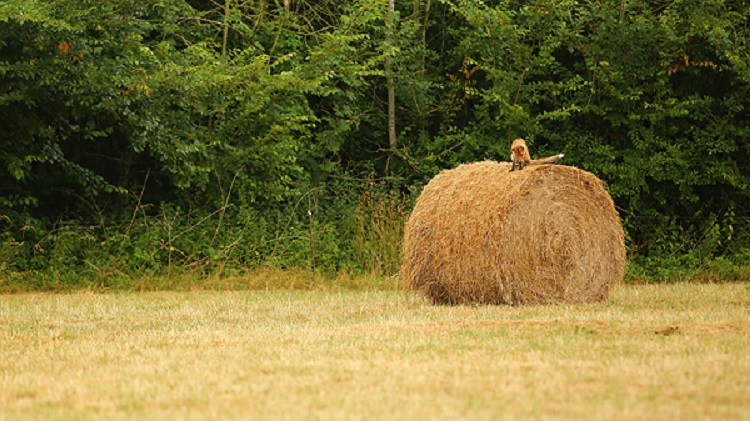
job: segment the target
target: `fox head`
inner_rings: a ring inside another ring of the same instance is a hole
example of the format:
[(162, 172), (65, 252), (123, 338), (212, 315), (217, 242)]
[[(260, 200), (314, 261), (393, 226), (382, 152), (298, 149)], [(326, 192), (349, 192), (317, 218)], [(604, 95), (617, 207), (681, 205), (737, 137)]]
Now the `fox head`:
[(528, 150), (527, 146), (524, 140), (519, 138), (519, 139), (514, 140), (511, 146), (512, 153), (519, 159), (522, 159), (526, 154)]

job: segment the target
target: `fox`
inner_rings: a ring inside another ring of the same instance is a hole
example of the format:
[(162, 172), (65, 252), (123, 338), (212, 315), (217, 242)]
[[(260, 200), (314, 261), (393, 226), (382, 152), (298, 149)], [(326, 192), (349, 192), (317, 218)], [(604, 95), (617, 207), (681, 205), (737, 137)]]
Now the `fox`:
[(524, 139), (518, 138), (512, 142), (511, 149), (512, 154), (511, 155), (512, 166), (510, 171), (518, 170), (522, 170), (526, 166), (531, 164), (531, 160), (529, 151)]

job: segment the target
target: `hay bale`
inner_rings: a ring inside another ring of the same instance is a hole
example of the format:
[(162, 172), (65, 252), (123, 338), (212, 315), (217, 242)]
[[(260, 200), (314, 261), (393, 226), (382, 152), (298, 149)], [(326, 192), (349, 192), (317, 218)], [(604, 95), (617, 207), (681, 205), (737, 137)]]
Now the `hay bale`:
[(509, 172), (511, 163), (485, 161), (460, 166), (440, 173), (424, 188), (405, 227), (404, 254), (401, 276), (407, 288), (421, 291), (438, 304), (478, 303), (483, 304), (512, 304), (582, 303), (606, 300), (611, 287), (623, 277), (625, 256), (623, 229), (611, 198), (595, 175), (576, 168), (558, 165), (530, 166), (521, 171)]

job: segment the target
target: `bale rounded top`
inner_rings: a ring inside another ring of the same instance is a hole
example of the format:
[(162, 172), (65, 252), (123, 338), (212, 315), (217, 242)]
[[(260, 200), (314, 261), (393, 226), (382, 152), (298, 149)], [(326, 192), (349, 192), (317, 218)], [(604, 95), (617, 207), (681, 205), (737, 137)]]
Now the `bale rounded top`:
[(401, 272), (406, 287), (423, 291), (437, 303), (474, 303), (519, 304), (598, 301), (606, 299), (610, 287), (623, 277), (625, 254), (622, 226), (611, 198), (595, 175), (576, 168), (559, 165), (537, 165), (509, 173), (512, 164), (484, 161), (465, 165), (440, 173), (425, 186), (406, 225), (404, 244), (404, 260)]

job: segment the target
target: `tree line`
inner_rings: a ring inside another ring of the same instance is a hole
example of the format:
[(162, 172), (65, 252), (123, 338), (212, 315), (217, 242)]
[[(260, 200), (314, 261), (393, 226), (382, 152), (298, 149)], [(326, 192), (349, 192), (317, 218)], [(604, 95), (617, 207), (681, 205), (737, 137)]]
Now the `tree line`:
[(0, 5), (0, 270), (30, 282), (28, 274), (108, 279), (135, 273), (162, 273), (180, 268), (223, 271), (264, 264), (396, 273), (402, 224), (422, 186), (439, 171), (482, 159), (507, 160), (512, 139), (523, 137), (537, 156), (565, 153), (564, 163), (590, 171), (606, 181), (623, 220), (632, 263), (640, 268), (697, 267), (716, 260), (742, 265), (750, 259), (750, 99), (749, 4), (743, 0), (503, 0), (212, 0), (18, 0)]

